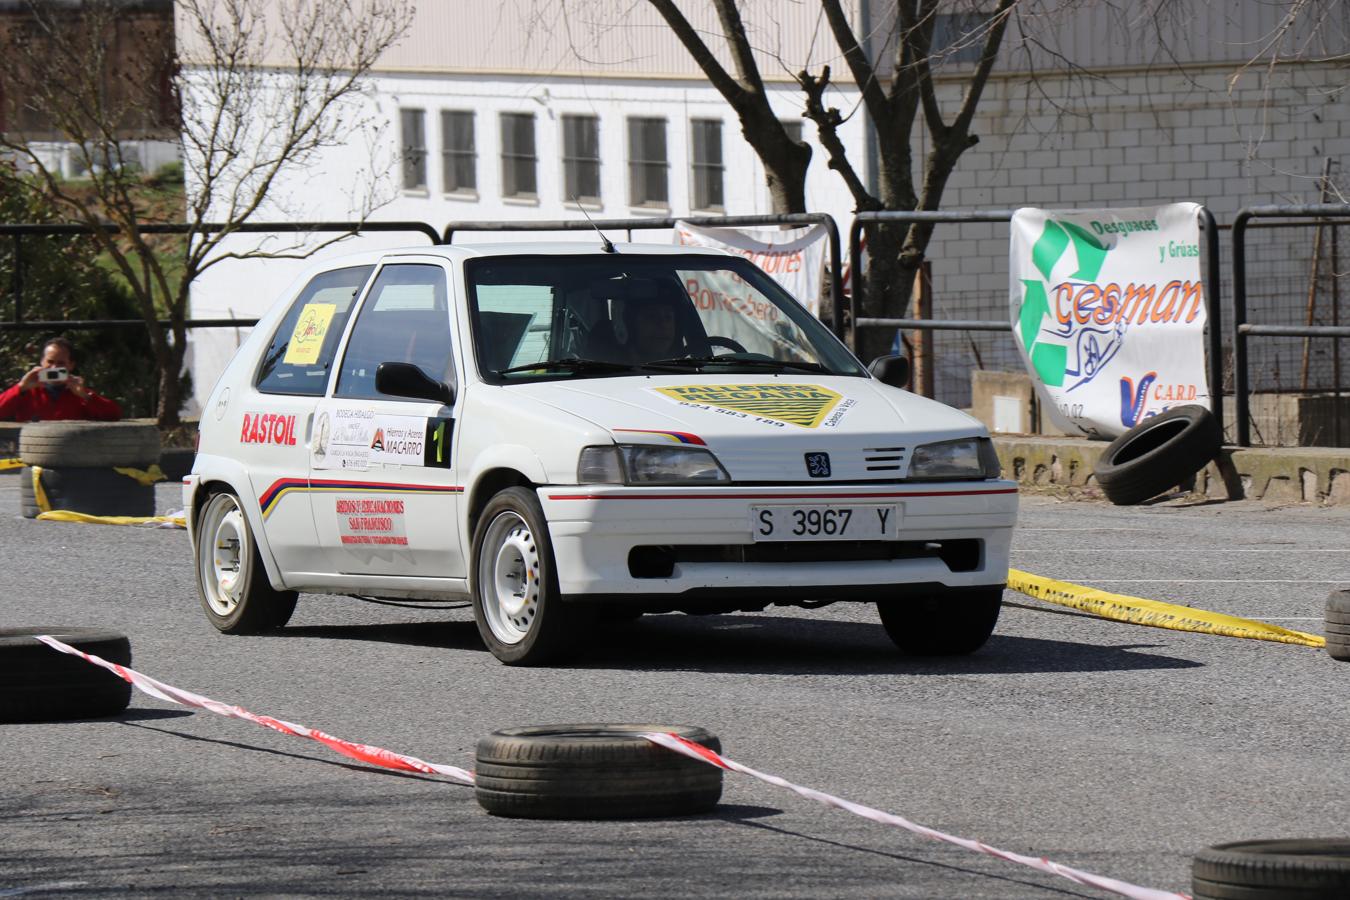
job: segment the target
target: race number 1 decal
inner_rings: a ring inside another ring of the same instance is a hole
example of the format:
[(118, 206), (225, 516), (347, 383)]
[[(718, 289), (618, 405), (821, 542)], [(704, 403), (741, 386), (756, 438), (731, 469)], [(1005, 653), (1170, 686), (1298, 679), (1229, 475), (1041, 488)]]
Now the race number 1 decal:
[(434, 417), (427, 419), (427, 437), (425, 443), (424, 465), (430, 467), (441, 467), (448, 468), (452, 466), (451, 453), (451, 441), (453, 430), (453, 419), (448, 417)]

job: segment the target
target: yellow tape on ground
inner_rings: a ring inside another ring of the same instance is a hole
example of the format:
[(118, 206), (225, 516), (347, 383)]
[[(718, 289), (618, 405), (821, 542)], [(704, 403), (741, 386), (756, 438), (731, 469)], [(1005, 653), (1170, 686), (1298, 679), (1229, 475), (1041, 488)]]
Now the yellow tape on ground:
[(42, 472), (42, 468), (37, 466), (31, 466), (31, 472), (32, 484), (35, 504), (40, 512), (45, 512), (50, 511), (51, 507), (41, 481)]
[(150, 486), (160, 481), (166, 480), (166, 476), (157, 464), (152, 464), (146, 471), (129, 467), (114, 467), (112, 471), (132, 478), (144, 486)]
[(44, 510), (36, 518), (40, 520), (116, 525), (170, 525), (185, 528), (185, 516), (158, 516), (146, 517), (124, 516), (99, 516), (65, 510)]
[(1008, 575), (1008, 588), (1046, 602), (1070, 607), (1113, 620), (1148, 626), (1302, 645), (1313, 647), (1324, 647), (1326, 642), (1321, 636), (1287, 629), (1259, 621), (1157, 601), (1116, 594), (1010, 569)]
[(22, 460), (19, 458), (0, 458), (0, 471), (6, 471), (20, 468), (24, 465)]

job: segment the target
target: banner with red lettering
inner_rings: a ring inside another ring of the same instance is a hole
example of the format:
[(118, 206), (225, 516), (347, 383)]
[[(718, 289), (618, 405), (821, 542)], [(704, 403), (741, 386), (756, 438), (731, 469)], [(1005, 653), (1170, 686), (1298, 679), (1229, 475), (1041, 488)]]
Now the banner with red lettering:
[(748, 258), (772, 277), (818, 318), (820, 312), (828, 233), (823, 224), (785, 230), (771, 229), (705, 228), (677, 221), (674, 233), (675, 244), (718, 248)]
[(1017, 346), (1054, 424), (1068, 433), (1111, 438), (1170, 407), (1188, 404), (1212, 405), (1206, 379), (1204, 331), (1207, 311), (1200, 266), (1199, 204), (1179, 203), (1154, 208), (1072, 211), (1019, 209), (1012, 219), (1010, 257), (1011, 318)]

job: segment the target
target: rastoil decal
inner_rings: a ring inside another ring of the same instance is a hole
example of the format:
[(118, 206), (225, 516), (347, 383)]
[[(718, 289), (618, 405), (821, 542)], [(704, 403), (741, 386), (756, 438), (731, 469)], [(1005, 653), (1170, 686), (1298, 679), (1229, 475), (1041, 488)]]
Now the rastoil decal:
[(292, 446), (296, 444), (294, 415), (244, 413), (241, 434), (240, 443), (287, 445)]

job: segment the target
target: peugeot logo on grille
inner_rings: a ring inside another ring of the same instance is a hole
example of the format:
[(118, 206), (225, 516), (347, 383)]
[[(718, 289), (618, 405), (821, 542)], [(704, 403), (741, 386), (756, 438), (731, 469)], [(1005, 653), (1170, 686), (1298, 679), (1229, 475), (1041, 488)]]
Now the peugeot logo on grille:
[(831, 476), (831, 466), (828, 453), (821, 452), (805, 453), (805, 462), (808, 475), (813, 478), (827, 478)]

